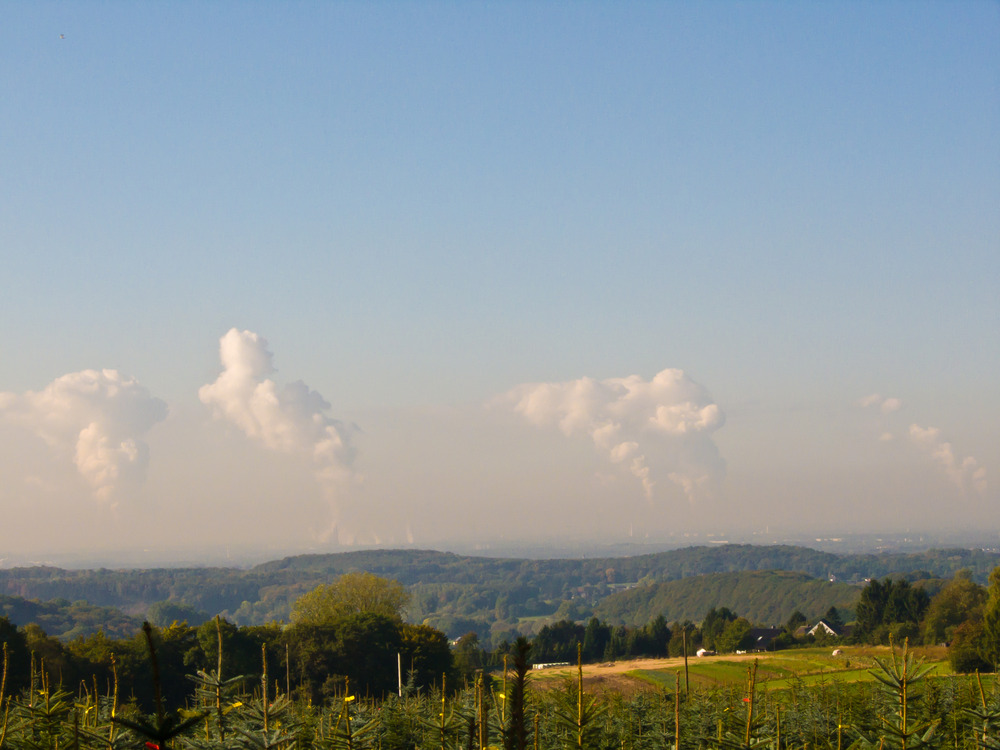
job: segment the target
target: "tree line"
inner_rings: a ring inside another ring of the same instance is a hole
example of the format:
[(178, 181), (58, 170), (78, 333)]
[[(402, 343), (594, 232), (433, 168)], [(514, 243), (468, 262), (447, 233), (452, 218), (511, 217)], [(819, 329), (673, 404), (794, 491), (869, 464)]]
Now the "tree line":
[(445, 634), (427, 626), (403, 622), (401, 613), (408, 596), (399, 584), (367, 573), (348, 574), (299, 598), (289, 625), (238, 626), (219, 617), (196, 626), (176, 621), (162, 628), (148, 625), (132, 638), (113, 639), (100, 632), (63, 642), (47, 635), (38, 624), (17, 627), (0, 616), (0, 639), (7, 659), (5, 674), (9, 690), (27, 689), (39, 674), (57, 685), (116, 685), (147, 712), (155, 699), (148, 649), (150, 641), (158, 655), (162, 699), (181, 703), (192, 688), (186, 674), (211, 667), (224, 651), (229, 673), (252, 685), (269, 663), (271, 676), (289, 695), (323, 704), (349, 684), (363, 695), (381, 696), (398, 689), (400, 670), (412, 689), (427, 688), (455, 675), (451, 647)]
[[(272, 677), (291, 696), (322, 704), (349, 686), (363, 694), (379, 696), (398, 691), (401, 679), (413, 690), (424, 690), (443, 683), (457, 687), (514, 654), (514, 641), (485, 647), (473, 631), (451, 644), (446, 634), (428, 625), (407, 623), (402, 616), (410, 595), (400, 583), (367, 573), (351, 572), (298, 598), (288, 624), (240, 626), (219, 617), (196, 626), (180, 621), (148, 629), (162, 661), (162, 693), (171, 700), (183, 700), (191, 685), (182, 675), (215, 663), (222, 647), (231, 673), (251, 683), (259, 679), (265, 664), (270, 664)], [(968, 571), (961, 571), (933, 597), (904, 579), (871, 580), (862, 590), (850, 640), (858, 643), (949, 642), (951, 659), (956, 671), (991, 671), (1000, 660), (1000, 570), (992, 572), (988, 588), (976, 583)], [(689, 620), (668, 622), (661, 613), (640, 626), (611, 625), (593, 616), (586, 621), (561, 620), (545, 625), (530, 642), (534, 662), (574, 662), (578, 653), (586, 663), (629, 658), (692, 655), (699, 647), (726, 653), (752, 647), (755, 630), (752, 621), (723, 606), (711, 608), (699, 624)], [(44, 673), (54, 684), (119, 683), (124, 693), (148, 709), (153, 699), (145, 635), (117, 639), (100, 632), (63, 641), (51, 637), (36, 623), (19, 627), (0, 616), (0, 638), (8, 660), (7, 679), (11, 690), (27, 688), (34, 675)], [(815, 641), (798, 630), (808, 619), (796, 610), (768, 647), (785, 648)], [(823, 617), (836, 628), (843, 624), (839, 611), (831, 606)]]
[[(961, 570), (932, 597), (923, 586), (913, 585), (904, 578), (873, 579), (864, 585), (856, 606), (856, 621), (846, 624), (839, 609), (831, 605), (820, 618), (809, 619), (797, 609), (780, 628), (757, 628), (750, 619), (725, 606), (711, 607), (699, 624), (689, 620), (668, 622), (661, 613), (639, 627), (613, 626), (593, 616), (586, 624), (565, 619), (542, 627), (532, 641), (534, 659), (541, 662), (571, 661), (579, 644), (585, 662), (609, 661), (619, 658), (682, 656), (693, 655), (701, 648), (725, 654), (754, 648), (758, 634), (767, 631), (766, 649), (771, 650), (831, 642), (880, 645), (910, 643), (947, 644), (953, 668), (958, 672), (993, 671), (1000, 662), (1000, 566), (990, 574), (988, 588), (975, 583), (970, 570)], [(803, 626), (816, 624), (822, 618), (836, 634), (821, 630), (816, 634), (802, 634)]]

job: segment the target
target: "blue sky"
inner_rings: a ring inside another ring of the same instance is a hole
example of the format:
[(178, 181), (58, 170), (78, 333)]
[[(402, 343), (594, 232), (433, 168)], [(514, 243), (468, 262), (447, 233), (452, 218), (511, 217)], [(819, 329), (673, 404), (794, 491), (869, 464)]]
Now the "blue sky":
[[(997, 525), (1000, 361), (1000, 6), (994, 3), (222, 3), (11, 3), (0, 28), (0, 248), (5, 267), (0, 325), (0, 445), (7, 445), (0, 502), (24, 515), (56, 509), (81, 520), (73, 540), (95, 534), (103, 513), (125, 534), (152, 513), (166, 529), (187, 501), (243, 541), (253, 534), (228, 520), (241, 508), (267, 517), (281, 507), (281, 543), (435, 541), (493, 534), (490, 507), (523, 507), (580, 535), (612, 533), (598, 518), (609, 503), (622, 503), (652, 534), (746, 524), (735, 509), (755, 506), (800, 528), (863, 525), (862, 510), (881, 528)], [(264, 417), (241, 386), (198, 394), (220, 376), (219, 341), (232, 328), (253, 333), (236, 357), (271, 352), (276, 371), (254, 369), (256, 382), (304, 383), (329, 406), (289, 393)], [(718, 406), (722, 421), (674, 421), (647, 435), (657, 408)], [(105, 368), (101, 403), (79, 400), (85, 378), (56, 379)], [(525, 406), (511, 395), (534, 383), (564, 384)], [(680, 369), (694, 386), (653, 387), (657, 372)], [(314, 452), (325, 434), (345, 443), (320, 466)], [(127, 408), (114, 401), (128, 378), (136, 397)], [(0, 538), (0, 545), (45, 545), (39, 540)], [(651, 470), (653, 496), (642, 489), (642, 466)], [(704, 493), (683, 484), (707, 476)], [(646, 386), (620, 385), (633, 374)]]

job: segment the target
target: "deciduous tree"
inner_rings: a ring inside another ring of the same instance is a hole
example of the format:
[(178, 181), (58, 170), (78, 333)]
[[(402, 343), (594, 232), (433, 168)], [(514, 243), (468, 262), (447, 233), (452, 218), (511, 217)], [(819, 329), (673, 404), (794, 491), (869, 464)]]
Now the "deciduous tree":
[(737, 615), (727, 607), (723, 607), (717, 608), (713, 607), (706, 615), (701, 628), (703, 642), (705, 647), (709, 649), (719, 649), (716, 641), (726, 628), (728, 624), (738, 619)]
[(398, 621), (402, 620), (402, 612), (409, 600), (409, 595), (400, 583), (365, 572), (344, 574), (331, 584), (322, 584), (299, 598), (292, 607), (291, 618), (293, 624), (325, 625), (352, 615), (365, 614), (381, 615)]
[(404, 670), (408, 669), (412, 671), (415, 683), (419, 688), (437, 684), (440, 688), (443, 674), (449, 683), (454, 684), (454, 662), (452, 652), (447, 637), (443, 632), (426, 625), (405, 624), (401, 625), (401, 637), (402, 643), (401, 652)]
[(981, 621), (983, 612), (983, 605), (986, 599), (986, 590), (974, 582), (968, 569), (964, 569), (957, 572), (954, 577), (931, 601), (922, 624), (923, 641), (927, 644), (950, 642), (956, 628), (963, 623), (970, 620)]
[(745, 650), (749, 645), (749, 635), (751, 628), (750, 622), (745, 618), (740, 617), (728, 623), (722, 633), (716, 638), (715, 647), (719, 652), (730, 653), (740, 650)]
[(1000, 661), (1000, 567), (996, 567), (991, 573), (989, 579), (989, 587), (983, 613), (983, 626), (981, 654), (984, 660), (996, 668)]

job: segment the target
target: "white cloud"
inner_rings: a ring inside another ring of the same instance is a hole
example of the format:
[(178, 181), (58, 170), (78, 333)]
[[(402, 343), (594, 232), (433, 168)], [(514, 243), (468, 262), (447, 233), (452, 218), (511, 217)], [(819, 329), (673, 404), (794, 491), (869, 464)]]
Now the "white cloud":
[(722, 474), (722, 462), (710, 435), (724, 424), (724, 414), (703, 388), (678, 369), (665, 369), (648, 382), (636, 375), (597, 381), (588, 377), (559, 383), (522, 384), (495, 399), (493, 405), (509, 408), (537, 427), (556, 426), (567, 436), (586, 435), (615, 463), (624, 465), (641, 482), (646, 496), (652, 498), (655, 484), (651, 461), (692, 500), (708, 492), (710, 486)]
[(902, 402), (899, 398), (890, 397), (883, 400), (881, 407), (881, 411), (885, 414), (891, 413), (899, 410), (902, 406)]
[(267, 377), (273, 372), (272, 356), (266, 340), (255, 333), (234, 328), (220, 338), (220, 354), (223, 370), (215, 382), (202, 386), (199, 390), (200, 401), (211, 408), (216, 417), (229, 421), (249, 436), (274, 451), (307, 457), (313, 464), (318, 478), (328, 492), (334, 494), (353, 477), (352, 466), (355, 453), (351, 440), (352, 429), (328, 415), (331, 406), (318, 392), (310, 390), (302, 381), (292, 382), (279, 389), (275, 382)]
[(878, 407), (883, 414), (889, 414), (902, 408), (903, 404), (900, 398), (892, 397), (883, 398), (879, 393), (873, 393), (859, 400), (859, 405), (864, 408)]
[(101, 500), (114, 501), (118, 489), (124, 484), (140, 482), (144, 478), (148, 457), (148, 446), (141, 440), (151, 428), (166, 417), (167, 409), (165, 402), (153, 397), (133, 378), (124, 378), (117, 371), (105, 369), (76, 372), (58, 378), (41, 391), (21, 394), (0, 393), (0, 411), (8, 421), (26, 428), (38, 436), (57, 453), (72, 461), (78, 471), (93, 489), (95, 496)]
[(987, 485), (985, 468), (980, 466), (975, 458), (970, 456), (959, 461), (956, 457), (951, 443), (943, 439), (940, 430), (934, 427), (922, 427), (913, 423), (909, 429), (910, 438), (940, 464), (951, 481), (964, 491), (974, 491), (978, 493), (985, 493)]

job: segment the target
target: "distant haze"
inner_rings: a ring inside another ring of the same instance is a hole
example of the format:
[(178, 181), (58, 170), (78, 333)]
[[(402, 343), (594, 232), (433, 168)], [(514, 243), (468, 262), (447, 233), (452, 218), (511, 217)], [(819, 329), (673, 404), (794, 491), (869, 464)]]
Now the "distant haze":
[(789, 4), (785, 3), (296, 4), (292, 7), (223, 2), (201, 5), (12, 4), (1, 27), (0, 273), (0, 562), (68, 556), (261, 560), (279, 553), (375, 546), (542, 550), (905, 534), (992, 540), (1000, 530), (1000, 8), (996, 3)]

